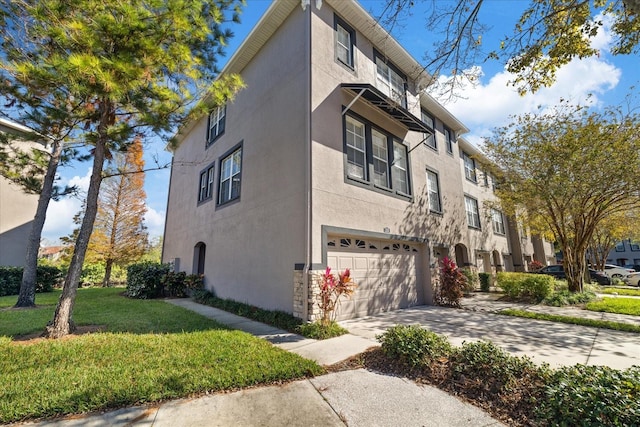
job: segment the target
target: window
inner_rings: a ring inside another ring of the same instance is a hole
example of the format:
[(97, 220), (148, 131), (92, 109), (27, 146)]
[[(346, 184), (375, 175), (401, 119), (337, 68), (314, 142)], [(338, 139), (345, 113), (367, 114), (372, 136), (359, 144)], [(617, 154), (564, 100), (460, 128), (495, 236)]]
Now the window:
[(465, 175), (466, 179), (475, 183), (477, 182), (475, 160), (468, 155), (467, 153), (463, 152), (462, 154), (464, 165)]
[(618, 252), (624, 252), (625, 250), (625, 248), (624, 241), (622, 241), (616, 245), (615, 250)]
[(453, 144), (452, 135), (451, 131), (447, 128), (445, 127), (443, 133), (444, 131), (445, 142), (447, 151), (449, 154), (453, 154)]
[(640, 251), (640, 243), (636, 242), (632, 242), (631, 244), (630, 242), (630, 247), (631, 251)]
[(198, 199), (198, 203), (206, 200), (211, 199), (213, 193), (214, 173), (214, 166), (212, 165), (200, 173), (200, 185)]
[(438, 213), (442, 212), (440, 196), (439, 189), (438, 174), (432, 171), (427, 170), (427, 187), (429, 207), (430, 211)]
[(346, 135), (347, 157), (347, 174), (350, 176), (362, 179), (367, 179), (365, 172), (366, 147), (365, 140), (365, 125), (346, 115)]
[(408, 166), (407, 157), (407, 150), (406, 146), (398, 141), (393, 140), (393, 161), (392, 166), (393, 188), (404, 194), (409, 194)]
[(487, 188), (489, 188), (489, 174), (485, 169), (482, 174), (483, 176), (484, 187)]
[(218, 204), (223, 204), (239, 198), (240, 194), (242, 150), (242, 147), (227, 156), (221, 161), (220, 166), (219, 191), (218, 198)]
[(385, 62), (380, 56), (376, 56), (377, 80), (376, 87), (384, 93), (388, 97), (396, 102), (406, 108), (406, 78), (392, 65)]
[(354, 68), (354, 50), (355, 32), (341, 20), (335, 16), (335, 54), (338, 61), (352, 69)]
[(465, 197), (465, 205), (468, 221), (469, 227), (476, 228), (481, 228), (478, 207), (478, 203), (476, 199), (466, 196)]
[(382, 187), (389, 188), (388, 173), (388, 159), (387, 136), (376, 130), (372, 130), (373, 161), (374, 177), (374, 184)]
[(434, 118), (430, 114), (423, 110), (421, 110), (421, 120), (434, 132), (431, 134), (424, 134), (424, 143), (431, 148), (437, 150), (437, 143), (435, 137), (435, 122)]
[(494, 233), (502, 235), (505, 235), (505, 228), (503, 216), (501, 212), (495, 209), (491, 210), (492, 215), (492, 219), (493, 229)]
[(345, 168), (346, 176), (364, 185), (370, 185), (388, 192), (393, 191), (401, 195), (410, 195), (410, 187), (408, 163), (408, 151), (406, 146), (399, 140), (379, 129), (375, 128), (369, 123), (347, 114), (344, 120), (344, 130), (346, 159)]
[(209, 114), (208, 124), (207, 139), (207, 145), (211, 144), (219, 137), (224, 133), (225, 128), (226, 104), (221, 106), (217, 107)]

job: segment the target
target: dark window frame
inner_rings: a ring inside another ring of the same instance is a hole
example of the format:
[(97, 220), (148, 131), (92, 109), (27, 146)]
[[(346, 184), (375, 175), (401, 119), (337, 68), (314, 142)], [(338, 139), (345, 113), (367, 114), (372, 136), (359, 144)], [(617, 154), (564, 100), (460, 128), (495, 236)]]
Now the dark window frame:
[(424, 134), (424, 144), (431, 149), (438, 151), (438, 146), (435, 134), (436, 122), (435, 117), (422, 107), (421, 110), (421, 118), (424, 123), (429, 127), (429, 123), (424, 120), (425, 116), (431, 121), (431, 126), (432, 134)]
[[(220, 157), (218, 161), (219, 165), (218, 177), (217, 194), (216, 198), (218, 207), (225, 206), (233, 202), (240, 200), (242, 183), (243, 159), (244, 153), (243, 146), (243, 142), (240, 142)], [(239, 150), (240, 154), (240, 166), (237, 174), (232, 174), (223, 180), (224, 162), (228, 159), (233, 157)], [(229, 191), (231, 192), (228, 199), (222, 197), (223, 183), (230, 179)], [(236, 176), (239, 184), (238, 185), (237, 195), (233, 197), (233, 183)]]
[[(345, 66), (351, 70), (355, 70), (355, 56), (356, 38), (356, 34), (355, 30), (342, 19), (338, 16), (334, 14), (334, 56), (336, 61), (340, 64)], [(339, 58), (338, 51), (338, 27), (341, 27), (345, 32), (349, 33), (350, 38), (349, 43), (350, 43), (349, 50), (349, 57), (348, 59), (350, 63), (346, 63), (341, 59)]]
[[(389, 132), (367, 120), (361, 116), (350, 111), (343, 115), (343, 150), (344, 172), (345, 182), (374, 190), (378, 192), (398, 197), (407, 200), (412, 200), (412, 194), (411, 163), (409, 149), (405, 143), (399, 138)], [(347, 138), (347, 132), (346, 125), (348, 117), (364, 126), (365, 159), (364, 178), (351, 175), (348, 173)], [(387, 148), (387, 176), (389, 187), (380, 186), (375, 184), (374, 173), (372, 131), (374, 130), (386, 136)], [(395, 159), (394, 148), (394, 142), (404, 148), (404, 153), (406, 161), (406, 170), (407, 192), (401, 191), (394, 186), (395, 181), (394, 166)]]
[[(427, 188), (426, 186), (428, 202), (429, 210), (432, 213), (439, 214), (443, 214), (442, 204), (441, 191), (439, 179), (439, 173), (432, 169), (426, 168), (427, 182)], [(435, 175), (435, 181), (437, 198), (438, 210), (432, 209), (431, 202), (431, 190), (429, 186), (429, 173)]]
[[(374, 86), (382, 92), (384, 93), (378, 85), (378, 61), (381, 61), (383, 63), (403, 80), (403, 92), (401, 106), (406, 109), (407, 105), (408, 80), (406, 75), (396, 66), (381, 53), (376, 49), (374, 48), (373, 52), (374, 56), (374, 65), (376, 66), (375, 75), (375, 82)], [(394, 100), (390, 95), (385, 94), (388, 98)], [(390, 91), (391, 89), (391, 85), (389, 81)]]
[[(479, 204), (478, 199), (467, 194), (465, 194), (464, 197), (465, 208), (465, 212), (467, 219), (468, 227), (474, 229), (478, 230), (482, 230), (482, 225), (480, 215), (480, 208)], [(471, 216), (477, 217), (478, 225), (473, 224), (469, 217), (469, 211), (467, 208), (467, 199), (475, 202), (475, 216), (473, 212)]]
[[(199, 172), (198, 189), (198, 205), (209, 201), (213, 199), (215, 179), (215, 161)], [(205, 185), (203, 185), (203, 178), (205, 178)]]
[[(469, 154), (462, 150), (462, 157), (465, 175), (466, 179), (471, 182), (477, 184), (477, 168), (475, 160)], [(471, 163), (472, 168), (468, 168), (467, 162)]]
[[(616, 243), (615, 250), (617, 252), (625, 252), (626, 250), (625, 244), (624, 240), (617, 244)], [(622, 248), (620, 249), (617, 247), (620, 245), (622, 245)]]
[[(216, 107), (210, 111), (208, 115), (206, 135), (206, 147), (210, 146), (218, 139), (224, 134), (226, 127), (227, 107), (226, 103)], [(216, 122), (216, 130), (215, 135), (211, 135), (212, 127), (212, 116), (214, 112), (217, 113)], [(223, 113), (222, 117), (220, 117), (219, 111), (222, 111)]]
[(445, 144), (447, 153), (453, 155), (453, 145), (455, 142), (455, 137), (451, 129), (446, 126), (444, 126), (443, 130), (443, 134), (445, 138)]

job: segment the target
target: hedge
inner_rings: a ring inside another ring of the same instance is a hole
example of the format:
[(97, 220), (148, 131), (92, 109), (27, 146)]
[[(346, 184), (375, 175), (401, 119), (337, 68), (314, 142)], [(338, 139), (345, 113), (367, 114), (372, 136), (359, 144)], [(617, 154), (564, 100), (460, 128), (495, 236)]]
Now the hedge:
[[(23, 267), (16, 267), (0, 266), (0, 296), (18, 295), (20, 288), (23, 272)], [(36, 273), (36, 293), (47, 292), (51, 292), (54, 286), (58, 284), (62, 276), (61, 270), (56, 267), (38, 265)]]
[(532, 299), (539, 303), (552, 294), (554, 289), (555, 280), (552, 276), (541, 274), (506, 272), (499, 272), (497, 275), (497, 285), (509, 298), (518, 299)]

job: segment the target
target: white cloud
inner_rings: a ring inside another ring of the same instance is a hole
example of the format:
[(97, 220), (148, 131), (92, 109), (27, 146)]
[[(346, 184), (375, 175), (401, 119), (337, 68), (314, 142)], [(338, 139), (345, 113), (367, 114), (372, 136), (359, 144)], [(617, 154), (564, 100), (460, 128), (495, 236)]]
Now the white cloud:
[(164, 232), (165, 212), (159, 212), (148, 206), (147, 207), (147, 212), (145, 213), (144, 220), (149, 233), (149, 237), (152, 238), (158, 236), (163, 236)]
[(500, 72), (491, 77), (486, 83), (479, 83), (474, 87), (468, 84), (459, 90), (463, 97), (444, 104), (447, 108), (469, 128), (471, 132), (465, 136), (470, 141), (479, 140), (484, 136), (488, 136), (494, 128), (507, 124), (512, 116), (536, 111), (541, 108), (543, 110), (559, 103), (560, 99), (569, 100), (573, 103), (597, 105), (602, 103), (601, 96), (616, 86), (621, 79), (621, 70), (603, 59), (596, 57), (580, 60), (576, 59), (558, 70), (555, 83), (550, 87), (541, 89), (534, 94), (528, 93), (521, 97), (514, 88), (507, 83), (514, 79), (511, 74), (505, 71)]

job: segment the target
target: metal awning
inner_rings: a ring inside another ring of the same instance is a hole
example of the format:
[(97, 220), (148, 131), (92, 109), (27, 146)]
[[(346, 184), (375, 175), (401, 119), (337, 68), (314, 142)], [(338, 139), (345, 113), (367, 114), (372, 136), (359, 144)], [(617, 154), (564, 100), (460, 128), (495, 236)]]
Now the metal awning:
[(405, 126), (412, 131), (428, 133), (433, 135), (433, 131), (421, 120), (409, 112), (408, 110), (389, 98), (374, 86), (366, 83), (342, 83), (341, 88), (350, 91), (356, 95), (353, 101), (344, 109), (343, 114), (350, 109), (353, 104), (361, 97), (374, 106), (380, 109)]

